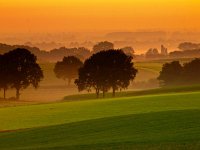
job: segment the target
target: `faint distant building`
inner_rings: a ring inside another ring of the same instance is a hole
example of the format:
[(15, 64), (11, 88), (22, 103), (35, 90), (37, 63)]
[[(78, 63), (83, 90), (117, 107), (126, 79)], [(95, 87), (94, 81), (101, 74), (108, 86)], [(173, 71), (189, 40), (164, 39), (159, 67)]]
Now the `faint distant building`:
[(168, 55), (168, 50), (165, 46), (161, 45), (161, 55)]

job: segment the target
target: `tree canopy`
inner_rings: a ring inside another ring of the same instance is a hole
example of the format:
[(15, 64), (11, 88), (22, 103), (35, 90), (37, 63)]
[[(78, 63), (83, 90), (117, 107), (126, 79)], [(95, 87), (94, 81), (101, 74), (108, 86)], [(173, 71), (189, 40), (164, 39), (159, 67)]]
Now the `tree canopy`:
[(56, 75), (56, 77), (64, 80), (68, 79), (68, 85), (70, 85), (72, 79), (73, 79), (77, 78), (78, 74), (78, 69), (84, 64), (81, 61), (81, 60), (74, 56), (67, 56), (69, 57), (64, 57), (62, 61), (58, 61), (55, 66), (54, 68), (54, 72)]
[(37, 63), (37, 59), (36, 56), (29, 51), (25, 49), (18, 48), (14, 50), (4, 54), (4, 57), (3, 55), (6, 64), (6, 68), (8, 72), (9, 84), (11, 87), (16, 89), (16, 98), (19, 99), (20, 95), (20, 90), (24, 89), (31, 85), (35, 88), (37, 88), (39, 84), (39, 83), (43, 77), (43, 73), (40, 67)]
[(102, 42), (100, 42), (93, 46), (93, 53), (97, 53), (97, 52), (109, 50), (114, 49), (114, 44), (110, 42), (106, 41)]
[(200, 49), (200, 44), (198, 43), (184, 42), (182, 44), (181, 42), (178, 46), (179, 49), (184, 51), (187, 50), (193, 50)]
[(127, 56), (122, 50), (110, 50), (106, 51), (102, 51), (98, 53), (94, 54), (88, 59), (85, 62), (83, 66), (79, 70), (79, 77), (75, 82), (78, 87), (79, 91), (85, 90), (90, 91), (93, 89), (95, 89), (98, 98), (101, 90), (103, 92), (103, 96), (105, 96), (105, 93), (111, 88), (113, 92), (113, 96), (115, 96), (115, 92), (120, 89), (124, 89), (128, 87), (130, 83), (130, 81), (134, 79), (137, 73), (137, 71), (134, 67), (134, 65), (132, 61), (133, 58), (131, 56)]
[(135, 53), (135, 52), (133, 48), (134, 47), (128, 46), (123, 48), (122, 49), (122, 50), (125, 54), (133, 57)]
[(200, 59), (195, 59), (193, 60), (182, 65), (181, 65), (179, 61), (174, 61), (170, 63), (167, 63), (163, 65), (162, 70), (158, 78), (160, 81), (162, 86), (182, 85), (195, 84), (199, 84), (200, 82)]
[(164, 64), (161, 71), (159, 77), (157, 78), (161, 81), (161, 85), (164, 86), (168, 86), (172, 85), (179, 84), (183, 69), (179, 61), (172, 61), (174, 62)]
[(184, 81), (188, 82), (186, 83), (195, 84), (200, 83), (200, 59), (198, 58), (195, 59), (189, 62), (184, 64), (183, 67), (183, 75)]

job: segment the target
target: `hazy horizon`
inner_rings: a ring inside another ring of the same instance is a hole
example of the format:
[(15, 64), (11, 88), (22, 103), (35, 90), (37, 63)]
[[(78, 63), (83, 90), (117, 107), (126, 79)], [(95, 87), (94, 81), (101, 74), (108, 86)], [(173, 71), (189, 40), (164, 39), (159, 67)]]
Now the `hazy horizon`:
[[(160, 45), (163, 44), (171, 51), (175, 50), (179, 43), (186, 41), (191, 42), (199, 42), (200, 36), (200, 22), (198, 18), (200, 14), (199, 5), (200, 7), (200, 1), (194, 0), (130, 0), (97, 0), (93, 1), (87, 0), (59, 0), (55, 1), (51, 0), (47, 1), (31, 0), (27, 1), (23, 0), (9, 0), (5, 1), (1, 1), (0, 4), (1, 21), (0, 28), (0, 43), (15, 44), (24, 44), (31, 41), (33, 47), (35, 46), (45, 50), (56, 48), (63, 46), (70, 47), (70, 43), (79, 42), (78, 46), (83, 46), (91, 49), (92, 46), (97, 42), (107, 40), (115, 43), (117, 49), (126, 46), (133, 46), (137, 53), (141, 53), (152, 47), (160, 48)], [(117, 32), (157, 32), (159, 31), (167, 33), (165, 34), (152, 34), (150, 35), (146, 34), (124, 35), (123, 33), (119, 36), (107, 36), (108, 33)], [(90, 41), (90, 45), (82, 43)], [(55, 45), (50, 43), (55, 41)], [(48, 44), (42, 44), (46, 42)]]

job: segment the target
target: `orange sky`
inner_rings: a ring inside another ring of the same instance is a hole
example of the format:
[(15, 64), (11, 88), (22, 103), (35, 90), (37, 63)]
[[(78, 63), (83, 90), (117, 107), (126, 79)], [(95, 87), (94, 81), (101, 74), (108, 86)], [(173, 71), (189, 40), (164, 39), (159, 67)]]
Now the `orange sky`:
[(33, 32), (80, 32), (112, 31), (129, 31), (150, 29), (155, 30), (198, 30), (200, 26), (200, 1), (198, 0), (5, 0), (0, 2), (0, 32), (26, 32), (24, 33)]

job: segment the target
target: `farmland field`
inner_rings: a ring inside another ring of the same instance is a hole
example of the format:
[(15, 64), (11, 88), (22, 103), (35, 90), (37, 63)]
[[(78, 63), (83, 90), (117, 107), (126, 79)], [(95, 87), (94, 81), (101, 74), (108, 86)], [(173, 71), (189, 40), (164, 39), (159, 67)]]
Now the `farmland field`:
[(196, 92), (182, 91), (182, 92), (163, 94), (162, 92), (155, 94), (148, 93), (147, 95), (119, 97), (114, 99), (110, 98), (106, 99), (77, 101), (35, 105), (1, 108), (0, 111), (0, 118), (1, 122), (0, 127), (0, 149), (134, 149), (132, 148), (141, 149), (196, 149), (200, 148), (200, 99), (199, 101), (200, 93), (197, 89)]

